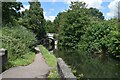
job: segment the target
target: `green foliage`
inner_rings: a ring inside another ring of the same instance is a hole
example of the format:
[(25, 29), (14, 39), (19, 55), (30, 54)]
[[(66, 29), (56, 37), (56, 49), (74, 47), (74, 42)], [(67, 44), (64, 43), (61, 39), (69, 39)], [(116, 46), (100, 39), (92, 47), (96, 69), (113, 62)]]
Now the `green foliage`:
[(87, 53), (98, 54), (96, 53), (101, 54), (107, 55), (109, 54), (120, 59), (120, 42), (119, 34), (120, 36), (118, 29), (119, 31), (118, 25), (115, 23), (119, 23), (117, 21), (117, 19), (114, 19), (109, 21), (105, 21), (103, 20), (104, 18), (102, 13), (98, 10), (94, 8), (89, 8), (91, 9), (86, 8), (86, 4), (81, 2), (72, 2), (70, 6), (70, 9), (65, 12), (61, 13), (59, 13), (54, 22), (56, 27), (57, 25), (60, 31), (58, 31), (59, 37), (58, 35), (59, 46), (64, 46), (66, 48), (70, 48), (77, 49), (77, 48), (84, 52), (87, 51), (89, 52)]
[(45, 29), (47, 33), (55, 33), (56, 31), (56, 29), (53, 23), (54, 22), (52, 22), (49, 20), (47, 20), (45, 24)]
[(65, 17), (66, 12), (60, 12), (62, 13), (58, 13), (58, 14), (54, 21), (54, 25), (56, 30), (56, 33), (60, 33), (62, 30), (62, 26), (65, 22), (64, 15)]
[(14, 61), (10, 61), (10, 62), (6, 67), (6, 69), (11, 68), (9, 67), (20, 66), (26, 66), (30, 64), (34, 61), (35, 57), (35, 53), (30, 51), (29, 52), (29, 53), (24, 54), (22, 58), (20, 57), (18, 58)]
[[(85, 51), (89, 52), (87, 53), (92, 53), (92, 55), (100, 54), (107, 55), (108, 55), (108, 54), (117, 58), (120, 59), (120, 40), (118, 28), (116, 24), (117, 23), (113, 23), (113, 21), (103, 21), (105, 22), (99, 22), (95, 23), (97, 22), (91, 24), (86, 30), (85, 32), (87, 32), (83, 35), (82, 36), (78, 46), (80, 50)], [(116, 21), (114, 21), (114, 22), (118, 22)], [(112, 22), (112, 24), (110, 23)]]
[[(16, 66), (17, 66), (19, 62), (16, 62), (21, 60), (23, 59), (27, 60), (27, 57), (24, 55), (29, 55), (27, 56), (31, 55), (30, 56), (34, 54), (29, 51), (33, 48), (36, 43), (35, 35), (29, 31), (25, 28), (21, 26), (17, 27), (3, 27), (2, 32), (2, 39), (1, 37), (2, 41), (2, 48), (4, 48), (8, 50), (8, 60), (10, 65), (11, 63), (11, 66), (9, 67)], [(31, 58), (32, 59), (28, 61), (28, 62), (26, 61), (28, 63), (30, 63), (29, 61), (30, 61), (33, 59)]]
[(70, 9), (65, 12), (61, 13), (59, 13), (54, 22), (56, 27), (57, 25), (59, 30), (58, 32), (59, 34), (59, 45), (66, 46), (64, 47), (76, 48), (76, 46), (80, 40), (82, 35), (85, 34), (85, 31), (88, 26), (92, 21), (92, 19), (96, 19), (97, 22), (99, 19), (95, 17), (92, 17), (91, 10), (86, 8), (86, 4), (81, 2), (72, 2), (70, 6)]
[(10, 23), (15, 24), (13, 23), (14, 21), (14, 20), (19, 18), (20, 16), (20, 12), (19, 11), (21, 7), (23, 7), (22, 3), (20, 2), (2, 2), (2, 22), (4, 26), (6, 23)]
[(102, 20), (104, 20), (104, 18), (103, 13), (98, 10), (99, 9), (93, 8), (88, 9), (90, 10), (90, 11), (91, 16), (95, 17), (94, 16)]
[(72, 4), (68, 7), (70, 7), (70, 9), (75, 10), (82, 8), (86, 8), (87, 6), (85, 2), (81, 2), (75, 1), (70, 3)]
[[(73, 71), (78, 78), (82, 77), (86, 78), (88, 77), (103, 78), (117, 77), (119, 76), (118, 67), (120, 66), (118, 62), (119, 61), (114, 61), (114, 59), (120, 60), (120, 41), (119, 24), (117, 19), (105, 20), (103, 14), (98, 10), (94, 8), (86, 8), (86, 7), (85, 3), (79, 2), (72, 2), (70, 6), (70, 9), (58, 14), (54, 22), (55, 26), (57, 26), (58, 34), (58, 45), (59, 51), (57, 51), (58, 57), (62, 57), (71, 67)], [(60, 47), (62, 47), (62, 49), (68, 49), (62, 52), (60, 51), (62, 51)]]
[(43, 14), (43, 8), (42, 10), (40, 2), (36, 1), (37, 2), (29, 2), (30, 6), (30, 9), (25, 11), (24, 13), (23, 11), (24, 16), (23, 14), (23, 19), (22, 17), (19, 21), (20, 24), (24, 26), (28, 29), (32, 31), (32, 32), (36, 34), (36, 37), (39, 39), (43, 39), (41, 38), (45, 37), (46, 32), (45, 34), (45, 27), (44, 29), (45, 25), (45, 20)]
[(104, 18), (103, 15), (98, 9), (94, 8), (85, 8), (87, 7), (86, 3), (82, 2), (71, 2), (70, 9), (67, 10), (63, 12), (58, 13), (58, 14), (54, 21), (54, 25), (56, 28), (56, 32), (60, 34), (66, 32), (64, 30), (65, 28), (73, 26), (72, 30), (73, 29), (75, 28), (74, 25), (76, 26), (80, 26), (79, 25), (83, 27), (86, 26), (87, 26), (87, 25), (90, 21), (97, 20), (97, 21), (103, 19)]

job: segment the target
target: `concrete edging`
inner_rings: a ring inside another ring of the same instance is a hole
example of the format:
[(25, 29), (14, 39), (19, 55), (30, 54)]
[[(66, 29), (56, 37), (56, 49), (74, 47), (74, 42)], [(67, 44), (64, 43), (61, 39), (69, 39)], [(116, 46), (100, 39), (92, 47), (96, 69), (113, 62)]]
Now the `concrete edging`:
[(57, 60), (57, 64), (58, 72), (61, 78), (61, 80), (78, 80), (76, 78), (68, 67), (62, 59), (63, 58), (58, 58)]

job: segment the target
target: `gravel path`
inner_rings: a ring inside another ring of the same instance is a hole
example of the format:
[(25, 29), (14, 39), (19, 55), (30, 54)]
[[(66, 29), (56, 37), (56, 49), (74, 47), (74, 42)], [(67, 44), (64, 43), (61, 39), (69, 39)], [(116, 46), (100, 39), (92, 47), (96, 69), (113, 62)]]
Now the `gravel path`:
[(38, 78), (47, 78), (48, 74), (49, 74), (50, 70), (49, 66), (46, 64), (45, 60), (42, 55), (43, 54), (38, 53), (38, 55), (37, 53), (35, 59), (33, 63), (27, 66), (22, 66), (10, 68), (10, 69), (5, 71), (5, 72), (2, 73), (2, 78), (34, 78), (34, 80), (38, 80)]

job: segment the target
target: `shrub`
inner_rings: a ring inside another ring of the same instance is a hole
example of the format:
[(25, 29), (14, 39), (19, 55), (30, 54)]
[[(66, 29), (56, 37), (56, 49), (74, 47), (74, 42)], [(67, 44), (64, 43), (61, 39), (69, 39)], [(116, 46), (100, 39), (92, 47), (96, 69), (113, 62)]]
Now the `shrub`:
[(2, 48), (4, 48), (8, 50), (8, 55), (9, 63), (11, 64), (11, 68), (13, 66), (17, 66), (14, 62), (19, 59), (26, 59), (24, 55), (28, 54), (30, 55), (34, 55), (30, 53), (32, 52), (30, 51), (32, 48), (31, 46), (35, 44), (36, 42), (35, 35), (29, 31), (25, 28), (21, 26), (18, 27), (3, 27), (2, 32)]
[(110, 22), (112, 21), (103, 21), (105, 22), (93, 23), (89, 27), (88, 26), (84, 35), (82, 35), (81, 39), (78, 45), (79, 49), (84, 52), (85, 51), (87, 51), (87, 53), (92, 53), (93, 56), (95, 54), (96, 56), (96, 53), (99, 54), (107, 55), (108, 54), (118, 58), (119, 59), (120, 59), (120, 55), (119, 52), (120, 54), (119, 48), (120, 50), (120, 44), (119, 46), (120, 42), (119, 43), (120, 38), (118, 37), (119, 35), (118, 28), (116, 24), (111, 24)]

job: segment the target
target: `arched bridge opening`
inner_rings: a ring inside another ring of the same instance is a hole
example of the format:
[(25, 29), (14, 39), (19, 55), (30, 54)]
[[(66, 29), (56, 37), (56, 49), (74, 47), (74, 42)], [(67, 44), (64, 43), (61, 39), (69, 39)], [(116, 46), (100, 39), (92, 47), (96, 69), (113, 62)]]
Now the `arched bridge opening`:
[(48, 33), (46, 38), (43, 39), (39, 42), (44, 46), (50, 51), (54, 50), (55, 48), (55, 43), (54, 34), (50, 33)]

